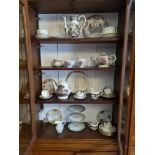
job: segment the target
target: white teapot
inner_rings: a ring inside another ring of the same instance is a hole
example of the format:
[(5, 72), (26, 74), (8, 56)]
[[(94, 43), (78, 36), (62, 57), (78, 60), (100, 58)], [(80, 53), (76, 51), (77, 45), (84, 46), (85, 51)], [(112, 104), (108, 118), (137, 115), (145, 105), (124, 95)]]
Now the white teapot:
[(67, 123), (63, 121), (55, 121), (56, 127), (57, 134), (58, 133), (62, 133), (64, 129), (64, 125)]
[[(77, 15), (75, 16), (70, 16), (70, 22), (67, 27), (67, 24), (66, 17), (63, 17), (64, 21), (64, 26), (66, 33), (69, 37), (79, 37), (82, 33), (82, 31), (86, 23), (86, 17), (83, 15), (79, 16)], [(84, 23), (82, 27), (80, 29), (80, 25), (79, 22), (81, 18), (84, 18)]]
[(52, 80), (54, 87), (54, 89), (59, 99), (68, 99), (69, 94), (70, 94), (73, 89), (74, 84), (73, 82), (70, 86), (67, 82), (67, 80), (66, 82), (63, 78), (63, 80), (61, 80), (58, 84), (53, 81)]

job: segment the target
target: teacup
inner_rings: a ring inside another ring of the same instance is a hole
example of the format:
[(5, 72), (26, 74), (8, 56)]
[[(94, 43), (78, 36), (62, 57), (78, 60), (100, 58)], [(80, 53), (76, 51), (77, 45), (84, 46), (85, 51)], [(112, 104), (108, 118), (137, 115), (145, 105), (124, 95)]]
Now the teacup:
[(46, 98), (50, 95), (48, 90), (42, 90), (41, 92), (41, 96), (45, 98)]
[(72, 68), (74, 66), (75, 62), (74, 60), (68, 60), (64, 61), (66, 67), (68, 68)]
[(103, 93), (106, 95), (112, 95), (113, 93), (113, 91), (111, 87), (110, 86), (106, 86), (105, 88), (104, 86)]
[(84, 91), (77, 91), (76, 90), (75, 95), (77, 98), (82, 98), (86, 96), (86, 92)]
[(98, 126), (99, 122), (88, 122), (88, 126), (93, 130), (97, 130), (98, 128)]
[(37, 35), (48, 35), (48, 30), (44, 29), (38, 29), (37, 31)]
[(95, 92), (91, 92), (91, 98), (94, 99), (98, 99), (98, 98), (102, 93), (102, 91), (93, 91)]
[(53, 65), (56, 67), (60, 67), (64, 65), (64, 61), (60, 59), (54, 59), (53, 61)]
[(79, 66), (80, 68), (84, 68), (86, 66), (87, 60), (88, 59), (79, 59)]

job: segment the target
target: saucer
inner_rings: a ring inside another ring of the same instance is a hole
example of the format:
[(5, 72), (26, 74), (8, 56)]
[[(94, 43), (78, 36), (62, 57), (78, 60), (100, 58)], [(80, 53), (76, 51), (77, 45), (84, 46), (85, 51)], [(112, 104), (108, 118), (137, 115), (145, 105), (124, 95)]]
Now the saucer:
[(75, 95), (73, 97), (76, 99), (83, 100), (81, 99), (86, 99), (87, 97), (85, 94), (83, 97), (79, 97)]
[(38, 34), (37, 33), (36, 38), (41, 39), (46, 39), (51, 37), (48, 35), (42, 35)]
[(101, 93), (101, 97), (108, 98), (113, 98), (117, 96), (113, 93), (108, 95), (107, 95), (103, 93), (102, 95)]
[(97, 67), (102, 68), (108, 68), (110, 66), (108, 65), (100, 65)]
[(69, 106), (69, 111), (77, 113), (83, 112), (85, 109), (85, 107), (81, 105), (73, 105)]
[(68, 129), (74, 132), (78, 132), (84, 130), (85, 128), (85, 124), (81, 122), (73, 122), (68, 124)]
[(84, 120), (85, 116), (83, 114), (79, 113), (72, 113), (67, 116), (67, 117), (70, 122), (82, 122)]
[(52, 94), (47, 97), (43, 97), (42, 95), (39, 95), (39, 98), (44, 99), (48, 99), (52, 97), (53, 95)]

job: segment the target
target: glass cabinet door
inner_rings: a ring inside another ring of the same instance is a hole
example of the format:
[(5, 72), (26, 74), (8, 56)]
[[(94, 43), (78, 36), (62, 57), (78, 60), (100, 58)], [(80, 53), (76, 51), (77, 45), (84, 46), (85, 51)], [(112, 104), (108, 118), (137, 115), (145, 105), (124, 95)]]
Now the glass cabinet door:
[(25, 33), (24, 26), (24, 18), (23, 11), (24, 7), (21, 2), (20, 4), (19, 2), (19, 154), (22, 155), (23, 155), (30, 142), (32, 138), (32, 130), (31, 111), (30, 101), (29, 82), (28, 71), (27, 62), (27, 54)]
[[(129, 148), (129, 141), (131, 125), (131, 121), (134, 119), (132, 115), (134, 114), (132, 111), (133, 108), (134, 110), (134, 101), (131, 99), (133, 99), (134, 91), (134, 79), (135, 73), (134, 75), (135, 69), (135, 32), (134, 27), (136, 26), (134, 25), (135, 19), (135, 4), (133, 0), (130, 10), (130, 16), (128, 34), (128, 47), (126, 61), (125, 79), (124, 92), (124, 102), (123, 109), (122, 126), (122, 133), (124, 141), (124, 151), (125, 149), (124, 155), (127, 155), (127, 145)], [(132, 129), (134, 132), (134, 126), (133, 124)]]

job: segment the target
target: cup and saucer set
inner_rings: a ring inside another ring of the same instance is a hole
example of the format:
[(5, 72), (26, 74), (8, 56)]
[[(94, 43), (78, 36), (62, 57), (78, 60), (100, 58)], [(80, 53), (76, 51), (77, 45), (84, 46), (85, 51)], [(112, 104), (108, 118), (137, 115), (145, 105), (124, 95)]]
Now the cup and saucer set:
[(46, 90), (42, 90), (40, 96), (39, 94), (39, 98), (44, 99), (50, 99), (53, 95), (48, 92), (50, 91)]

